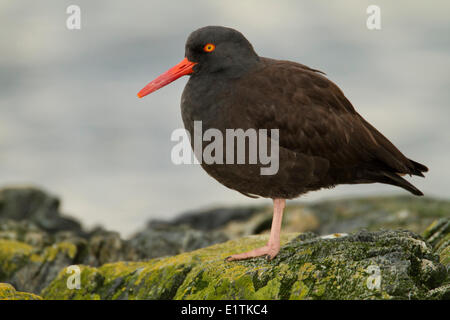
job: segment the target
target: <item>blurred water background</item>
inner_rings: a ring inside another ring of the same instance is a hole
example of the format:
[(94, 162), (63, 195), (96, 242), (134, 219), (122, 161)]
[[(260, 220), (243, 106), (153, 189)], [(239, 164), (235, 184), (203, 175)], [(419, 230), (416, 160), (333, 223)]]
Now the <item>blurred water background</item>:
[[(64, 211), (79, 218), (87, 226), (100, 224), (126, 235), (138, 229), (150, 218), (168, 219), (184, 211), (213, 205), (260, 204), (269, 200), (252, 200), (222, 186), (195, 165), (174, 166), (169, 158), (174, 142), (169, 141), (172, 130), (182, 127), (179, 104), (186, 77), (141, 100), (135, 95), (145, 84), (183, 58), (185, 40), (191, 31), (206, 25), (225, 25), (239, 30), (252, 42), (259, 55), (300, 62), (326, 72), (329, 78), (338, 84), (360, 113), (411, 158), (428, 165), (431, 170), (426, 179), (408, 179), (428, 195), (449, 198), (450, 148), (450, 56), (450, 2), (446, 1), (294, 1), (87, 1), (41, 1), (1, 0), (0, 9), (0, 186), (36, 184), (62, 197)], [(331, 197), (399, 193), (404, 192), (391, 186), (375, 185), (344, 186), (309, 194), (301, 199), (308, 201)], [(366, 9), (371, 3), (381, 7), (381, 31), (371, 31), (366, 28)], [(81, 30), (68, 30), (66, 8), (73, 3), (81, 7)]]

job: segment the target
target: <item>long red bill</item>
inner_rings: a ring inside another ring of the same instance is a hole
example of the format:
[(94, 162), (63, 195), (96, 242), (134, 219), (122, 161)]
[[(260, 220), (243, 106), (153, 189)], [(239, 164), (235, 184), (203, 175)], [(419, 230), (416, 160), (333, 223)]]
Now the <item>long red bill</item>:
[(181, 62), (159, 76), (144, 87), (137, 95), (140, 99), (141, 98), (161, 88), (174, 81), (182, 76), (190, 74), (193, 72), (193, 68), (196, 63), (190, 61), (185, 57)]

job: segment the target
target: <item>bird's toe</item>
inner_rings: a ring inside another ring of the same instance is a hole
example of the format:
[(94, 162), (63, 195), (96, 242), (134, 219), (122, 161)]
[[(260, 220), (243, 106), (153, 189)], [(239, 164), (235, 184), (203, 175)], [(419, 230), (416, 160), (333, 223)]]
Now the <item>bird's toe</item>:
[(269, 261), (273, 259), (277, 255), (279, 251), (279, 247), (274, 247), (267, 245), (266, 246), (259, 248), (246, 252), (239, 254), (232, 255), (225, 258), (225, 261), (229, 262), (231, 261), (242, 260), (259, 257), (265, 257)]

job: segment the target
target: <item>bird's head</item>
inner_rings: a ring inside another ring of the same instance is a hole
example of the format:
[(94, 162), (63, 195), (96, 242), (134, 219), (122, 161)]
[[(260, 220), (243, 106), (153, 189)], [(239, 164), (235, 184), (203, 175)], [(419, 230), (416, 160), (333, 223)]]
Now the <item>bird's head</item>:
[(138, 97), (141, 98), (159, 89), (184, 75), (192, 75), (197, 76), (215, 73), (222, 73), (231, 76), (237, 76), (257, 62), (259, 58), (249, 41), (239, 32), (235, 29), (218, 26), (207, 26), (199, 29), (191, 33), (187, 40), (185, 48), (185, 58), (179, 63), (149, 83), (138, 93)]

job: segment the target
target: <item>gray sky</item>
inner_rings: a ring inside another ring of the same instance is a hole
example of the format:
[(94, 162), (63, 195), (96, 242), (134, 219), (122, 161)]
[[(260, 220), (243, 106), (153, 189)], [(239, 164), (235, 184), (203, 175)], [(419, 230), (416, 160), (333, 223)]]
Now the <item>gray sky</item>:
[[(240, 30), (252, 43), (260, 56), (297, 61), (326, 72), (329, 78), (338, 84), (359, 112), (393, 142), (409, 157), (427, 165), (431, 170), (426, 179), (409, 179), (426, 194), (448, 198), (450, 147), (449, 119), (450, 81), (450, 21), (450, 1), (434, 1), (432, 6), (423, 1), (238, 1), (89, 1), (0, 1), (0, 186), (36, 184), (62, 197), (65, 211), (77, 217), (88, 226), (98, 223), (127, 234), (138, 229), (150, 218), (169, 218), (183, 211), (218, 204), (261, 204), (269, 201), (247, 199), (238, 193), (227, 189), (208, 176), (199, 166), (174, 166), (170, 159), (170, 152), (175, 143), (170, 141), (171, 131), (182, 126), (179, 106), (181, 93), (188, 78), (181, 79), (144, 99), (137, 99), (136, 94), (144, 85), (183, 58), (185, 40), (191, 31), (206, 25), (224, 25)], [(344, 186), (309, 194), (302, 199), (308, 200), (355, 195), (405, 193), (391, 186), (376, 184), (359, 186)], [(370, 3), (381, 7), (381, 31), (369, 31), (366, 27), (366, 8)], [(66, 27), (66, 7), (72, 4), (81, 6), (81, 30), (70, 31)]]

